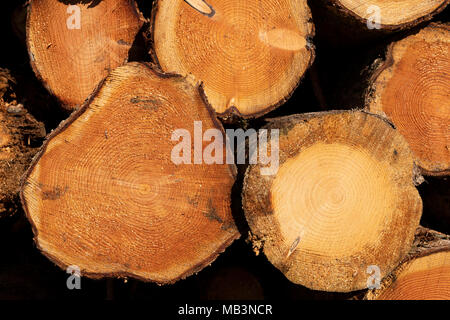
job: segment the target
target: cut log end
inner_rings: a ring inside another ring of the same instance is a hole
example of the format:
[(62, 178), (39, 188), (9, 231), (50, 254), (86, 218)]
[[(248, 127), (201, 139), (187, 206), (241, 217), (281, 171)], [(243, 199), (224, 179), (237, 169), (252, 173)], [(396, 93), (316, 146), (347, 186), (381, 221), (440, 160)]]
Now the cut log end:
[(100, 81), (106, 77), (110, 71), (126, 62), (136, 36), (141, 27), (143, 22), (134, 1), (122, 0), (104, 0), (94, 7), (87, 4), (68, 5), (61, 1), (45, 0), (34, 0), (29, 4), (27, 23), (27, 43), (33, 69), (49, 91), (58, 98), (66, 109), (72, 110), (80, 106), (94, 90)]
[(394, 270), (392, 274), (385, 278), (381, 284), (379, 289), (370, 290), (366, 295), (365, 299), (372, 300), (450, 300), (450, 238), (434, 231), (423, 228), (419, 228), (413, 248), (404, 261)]
[(371, 20), (375, 21), (374, 17), (378, 14), (380, 19), (379, 22), (382, 26), (390, 28), (398, 28), (407, 25), (416, 24), (422, 21), (427, 20), (444, 9), (448, 5), (449, 1), (447, 0), (432, 0), (428, 1), (418, 0), (374, 0), (370, 1), (358, 0), (333, 0), (336, 2), (347, 11), (364, 21)]
[(193, 137), (194, 121), (202, 121), (203, 128), (221, 128), (205, 107), (198, 89), (179, 77), (160, 74), (146, 64), (130, 63), (113, 71), (89, 102), (51, 134), (27, 175), (22, 189), (22, 201), (34, 229), (38, 247), (52, 260), (63, 268), (70, 265), (78, 265), (83, 276), (94, 277), (127, 276), (162, 284), (174, 282), (200, 270), (211, 263), (238, 235), (230, 210), (230, 197), (234, 175), (229, 165), (176, 165), (171, 159), (171, 150), (176, 143), (171, 141), (175, 129), (186, 129)]
[(418, 165), (423, 169), (423, 173), (433, 175), (448, 174), (450, 170), (450, 137), (448, 123), (450, 123), (450, 58), (450, 26), (433, 24), (419, 33), (391, 45), (388, 51), (386, 62), (379, 67), (372, 80), (372, 84), (366, 98), (367, 107), (372, 112), (385, 115), (391, 120), (407, 140), (418, 161)]
[(204, 83), (206, 97), (219, 116), (226, 117), (233, 113), (243, 117), (254, 117), (259, 116), (273, 109), (290, 96), (314, 58), (313, 49), (309, 42), (314, 32), (309, 9), (305, 1), (294, 1), (288, 0), (278, 1), (275, 7), (271, 1), (247, 2), (235, 0), (226, 2), (214, 0), (209, 1), (197, 0), (158, 0), (153, 12), (153, 56), (163, 70), (185, 75), (192, 74), (195, 78)]
[(366, 271), (369, 266), (377, 265), (383, 275), (387, 275), (408, 252), (422, 212), (422, 203), (413, 182), (413, 159), (406, 140), (386, 122), (378, 117), (361, 112), (332, 112), (321, 114), (295, 116), (270, 122), (270, 129), (282, 128), (279, 144), (280, 156), (280, 166), (277, 174), (270, 178), (261, 175), (259, 165), (251, 165), (246, 173), (243, 195), (245, 213), (251, 229), (257, 241), (262, 242), (264, 253), (273, 264), (284, 273), (289, 280), (315, 290), (347, 292), (366, 288), (368, 276)]

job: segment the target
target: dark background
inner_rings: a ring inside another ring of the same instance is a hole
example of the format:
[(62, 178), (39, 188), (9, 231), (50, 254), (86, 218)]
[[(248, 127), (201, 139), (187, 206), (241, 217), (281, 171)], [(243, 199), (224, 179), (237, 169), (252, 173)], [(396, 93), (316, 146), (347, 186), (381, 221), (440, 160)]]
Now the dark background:
[[(250, 245), (246, 241), (248, 230), (241, 207), (240, 198), (243, 167), (233, 190), (233, 212), (242, 233), (242, 238), (236, 241), (210, 266), (199, 273), (175, 284), (161, 287), (151, 283), (145, 283), (130, 279), (93, 280), (81, 278), (81, 290), (68, 290), (66, 286), (67, 274), (52, 263), (40, 253), (34, 244), (32, 230), (22, 211), (18, 211), (12, 216), (0, 220), (0, 299), (64, 299), (120, 299), (129, 300), (140, 299), (163, 300), (222, 299), (348, 299), (356, 294), (341, 294), (312, 291), (288, 281), (263, 255), (255, 256)], [(332, 43), (326, 40), (335, 36), (321, 33), (320, 24), (316, 24), (316, 58), (313, 66), (307, 73), (290, 100), (284, 105), (267, 115), (268, 118), (296, 113), (362, 107), (362, 90), (365, 84), (364, 71), (376, 57), (383, 57), (384, 49), (389, 42), (405, 35), (397, 34), (348, 45), (348, 38)], [(37, 119), (44, 122), (48, 133), (68, 116), (58, 108), (58, 104), (42, 87), (31, 70), (25, 44), (12, 30), (11, 17), (15, 9), (21, 6), (25, 1), (1, 1), (0, 8), (1, 38), (0, 68), (8, 68), (17, 79), (17, 101), (22, 103)], [(419, 188), (424, 202), (422, 225), (450, 235), (450, 205), (449, 182), (446, 178), (428, 178)], [(265, 122), (261, 119), (251, 121), (239, 122), (233, 126), (243, 126), (257, 129)], [(151, 1), (137, 1), (145, 17), (150, 17)], [(449, 21), (449, 7), (436, 17), (432, 21)], [(319, 11), (313, 9), (313, 21), (319, 21)], [(136, 56), (129, 58), (151, 60), (147, 55)]]

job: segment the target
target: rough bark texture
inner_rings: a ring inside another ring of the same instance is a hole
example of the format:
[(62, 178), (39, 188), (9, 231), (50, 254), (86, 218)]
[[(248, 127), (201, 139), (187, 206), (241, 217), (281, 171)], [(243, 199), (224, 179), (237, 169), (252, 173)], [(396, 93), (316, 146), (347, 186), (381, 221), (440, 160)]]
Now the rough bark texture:
[(171, 157), (172, 148), (178, 143), (171, 141), (175, 129), (185, 129), (193, 136), (194, 121), (202, 121), (203, 130), (222, 127), (204, 104), (200, 88), (191, 84), (179, 76), (163, 74), (146, 64), (130, 63), (113, 71), (86, 104), (50, 135), (25, 177), (21, 194), (23, 205), (34, 230), (36, 243), (41, 251), (62, 268), (72, 265), (78, 266), (85, 277), (133, 277), (162, 284), (171, 283), (199, 271), (210, 263), (239, 235), (230, 211), (230, 196), (235, 174), (234, 166), (223, 164), (175, 164)]
[(152, 17), (152, 37), (153, 47), (151, 52), (155, 62), (159, 64), (162, 70), (186, 75), (190, 74), (204, 83), (206, 97), (219, 116), (226, 118), (237, 116), (248, 118), (261, 116), (281, 105), (290, 97), (314, 59), (314, 49), (311, 41), (314, 31), (309, 8), (305, 0), (297, 1), (285, 0), (279, 1), (275, 4), (271, 1), (228, 1), (212, 0), (206, 2), (202, 0), (159, 0), (154, 2)]
[(143, 19), (136, 6), (134, 1), (124, 0), (106, 0), (96, 3), (79, 3), (69, 4), (71, 1), (39, 0), (32, 0), (28, 8), (27, 27), (27, 43), (32, 67), (47, 89), (58, 98), (66, 109), (73, 110), (84, 102), (103, 78), (107, 76), (110, 71), (126, 62), (137, 35), (143, 23)]
[(412, 249), (399, 265), (390, 275), (383, 279), (379, 289), (375, 289), (371, 290), (366, 294), (365, 299), (370, 300), (433, 300), (439, 299), (446, 300), (450, 299), (450, 236), (425, 228), (419, 227), (416, 232), (414, 243)]
[(280, 129), (279, 153), (281, 166), (275, 176), (261, 176), (260, 165), (250, 165), (246, 173), (243, 192), (243, 205), (246, 217), (253, 234), (253, 243), (256, 251), (263, 250), (268, 259), (292, 281), (315, 290), (347, 292), (366, 288), (368, 275), (365, 270), (372, 265), (378, 265), (383, 276), (389, 273), (409, 251), (422, 211), (422, 202), (414, 184), (420, 179), (416, 174), (412, 155), (404, 138), (383, 118), (360, 111), (334, 112), (297, 115), (271, 120), (267, 127), (271, 129)]
[(38, 147), (45, 136), (45, 129), (42, 123), (35, 120), (27, 111), (24, 106), (16, 101), (14, 89), (15, 80), (8, 70), (0, 68), (0, 218), (13, 214), (20, 206), (18, 199), (20, 184), (20, 178), (27, 169), (32, 158), (38, 150)]
[(366, 108), (371, 112), (386, 116), (391, 120), (408, 142), (424, 174), (431, 175), (448, 175), (450, 168), (450, 67), (450, 25), (433, 24), (414, 35), (410, 36), (400, 41), (392, 43), (388, 48), (385, 61), (379, 65), (372, 76), (365, 100)]

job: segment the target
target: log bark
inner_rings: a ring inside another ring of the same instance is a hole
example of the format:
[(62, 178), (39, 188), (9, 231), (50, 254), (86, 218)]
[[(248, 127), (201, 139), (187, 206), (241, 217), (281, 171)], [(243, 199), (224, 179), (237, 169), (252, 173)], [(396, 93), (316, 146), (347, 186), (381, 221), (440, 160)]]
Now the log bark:
[(143, 19), (136, 6), (135, 1), (121, 0), (85, 1), (81, 3), (76, 1), (32, 0), (28, 8), (27, 27), (27, 44), (32, 66), (37, 76), (51, 93), (59, 99), (63, 107), (71, 111), (80, 106), (110, 71), (126, 62), (136, 36), (143, 23)]
[(372, 77), (369, 88), (366, 94), (366, 108), (371, 112), (387, 116), (404, 136), (409, 144), (424, 175), (446, 175), (450, 173), (450, 111), (449, 107), (450, 95), (450, 38), (450, 25), (433, 24), (418, 33), (390, 45), (387, 52), (385, 61), (379, 65)]
[(404, 138), (386, 121), (380, 117), (359, 111), (337, 111), (290, 116), (272, 120), (267, 127), (271, 130), (280, 129), (279, 148), (280, 167), (274, 176), (261, 176), (260, 165), (250, 165), (246, 173), (243, 191), (243, 208), (253, 236), (253, 244), (257, 253), (261, 249), (273, 265), (283, 272), (289, 280), (315, 290), (339, 292), (348, 292), (367, 288), (367, 271), (368, 266), (377, 265), (383, 276), (388, 274), (409, 251), (422, 213), (422, 202), (414, 184), (419, 177), (414, 175), (414, 164), (412, 155)]
[(20, 187), (20, 179), (28, 167), (32, 158), (38, 150), (38, 147), (45, 136), (45, 130), (44, 125), (36, 120), (27, 111), (22, 104), (18, 103), (14, 98), (14, 87), (15, 80), (8, 70), (4, 69), (0, 69), (0, 218), (12, 215), (20, 208), (20, 203), (18, 198)]
[(227, 118), (238, 116), (246, 118), (258, 117), (283, 104), (293, 92), (314, 58), (314, 49), (311, 42), (314, 30), (309, 9), (305, 0), (297, 1), (288, 0), (278, 1), (267, 0), (261, 1), (226, 1), (212, 0), (208, 1), (198, 0), (159, 0), (154, 3), (152, 15), (152, 37), (153, 47), (151, 54), (163, 71), (193, 76), (204, 83), (205, 91), (208, 101), (220, 117)]
[(204, 103), (200, 89), (179, 76), (163, 74), (146, 64), (130, 63), (113, 71), (86, 104), (50, 135), (25, 176), (21, 195), (24, 208), (33, 227), (38, 248), (62, 269), (74, 264), (80, 268), (83, 277), (132, 277), (161, 284), (172, 283), (199, 271), (213, 261), (239, 235), (230, 211), (230, 196), (235, 174), (235, 166), (224, 164), (176, 164), (172, 161), (171, 150), (177, 144), (171, 140), (175, 129), (185, 129), (193, 137), (194, 121), (202, 121), (203, 130), (212, 129), (223, 130)]
[(417, 229), (413, 247), (405, 258), (397, 268), (387, 277), (382, 282), (380, 288), (371, 290), (366, 294), (365, 299), (370, 300), (450, 300), (450, 237), (441, 233), (421, 227)]

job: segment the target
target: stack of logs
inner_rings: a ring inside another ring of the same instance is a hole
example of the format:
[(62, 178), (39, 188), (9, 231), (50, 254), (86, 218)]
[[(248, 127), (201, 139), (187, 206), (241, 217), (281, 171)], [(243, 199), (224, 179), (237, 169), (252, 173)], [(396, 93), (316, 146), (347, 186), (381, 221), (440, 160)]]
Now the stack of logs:
[[(279, 171), (264, 176), (261, 163), (248, 164), (242, 189), (242, 203), (254, 252), (261, 253), (292, 282), (318, 291), (351, 292), (368, 288), (365, 299), (450, 299), (450, 236), (420, 227), (423, 203), (416, 187), (428, 176), (446, 176), (450, 171), (450, 24), (428, 22), (446, 7), (450, 0), (371, 1), (347, 0), (315, 1), (313, 13), (318, 9), (319, 17), (312, 16), (306, 0), (155, 0), (150, 18), (146, 19), (132, 0), (80, 1), (32, 0), (27, 7), (26, 40), (32, 68), (39, 79), (71, 115), (49, 134), (40, 150), (29, 143), (30, 136), (43, 136), (46, 130), (16, 101), (9, 103), (3, 98), (0, 114), (0, 215), (4, 215), (20, 192), (21, 204), (33, 228), (36, 244), (43, 254), (60, 267), (79, 266), (83, 277), (130, 277), (167, 285), (201, 271), (242, 234), (231, 209), (231, 192), (237, 176), (236, 166), (216, 153), (216, 163), (195, 162), (199, 147), (205, 151), (210, 141), (194, 141), (187, 155), (194, 164), (177, 164), (172, 161), (172, 150), (182, 136), (173, 137), (178, 128), (195, 138), (195, 123), (201, 121), (203, 130), (214, 129), (225, 132), (222, 124), (261, 117), (284, 104), (291, 96), (315, 60), (315, 33), (322, 27), (330, 35), (352, 29), (350, 41), (356, 42), (388, 35), (399, 35), (386, 46), (385, 58), (376, 60), (364, 95), (365, 105), (352, 110), (337, 105), (334, 111), (298, 114), (266, 119), (264, 130), (279, 132), (279, 144), (264, 146), (279, 155)], [(151, 61), (127, 62), (144, 32)], [(2, 97), (14, 81), (6, 70), (0, 74)]]

